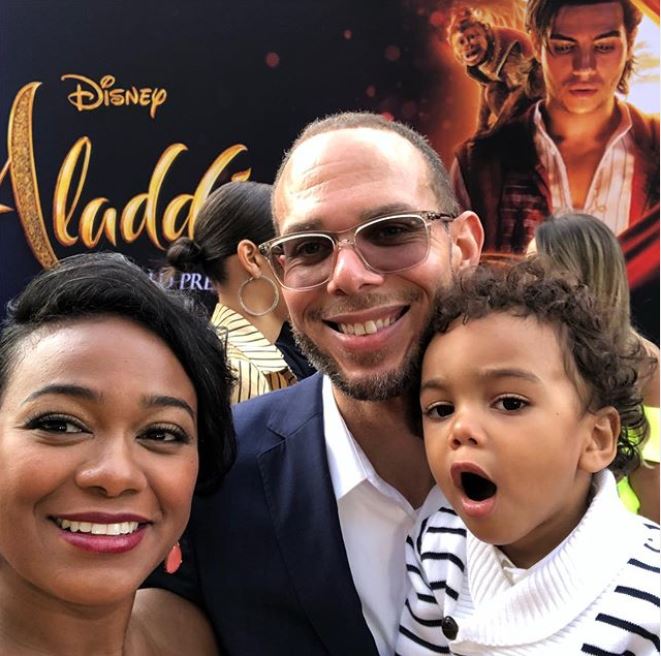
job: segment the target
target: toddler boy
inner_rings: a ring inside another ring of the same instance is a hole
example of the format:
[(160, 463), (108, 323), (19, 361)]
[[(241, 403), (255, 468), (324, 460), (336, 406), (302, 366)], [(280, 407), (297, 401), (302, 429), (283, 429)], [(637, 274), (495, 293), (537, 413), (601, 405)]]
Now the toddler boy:
[(423, 523), (418, 534), (407, 539), (407, 568), (412, 586), (402, 614), (397, 653), (401, 656), (440, 654), (472, 655), (577, 654), (640, 656), (659, 653), (659, 526), (627, 511), (617, 497), (614, 474), (625, 474), (637, 463), (636, 445), (648, 434), (636, 384), (636, 369), (645, 356), (622, 335), (605, 333), (600, 312), (586, 288), (549, 274), (539, 259), (517, 264), (507, 271), (480, 269), (472, 276), (460, 279), (437, 312), (422, 365), (420, 400), (425, 447), (433, 475), (449, 503)]

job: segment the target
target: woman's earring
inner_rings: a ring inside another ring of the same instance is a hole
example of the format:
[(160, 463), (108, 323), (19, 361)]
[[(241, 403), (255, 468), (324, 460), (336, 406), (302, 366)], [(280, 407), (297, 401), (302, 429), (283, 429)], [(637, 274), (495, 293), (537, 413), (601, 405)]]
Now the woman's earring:
[[(238, 292), (238, 300), (243, 310), (248, 314), (252, 316), (262, 316), (274, 310), (278, 304), (280, 299), (279, 289), (275, 282), (266, 276), (255, 278), (251, 276), (251, 277), (243, 282), (240, 286)], [(255, 311), (248, 307), (245, 302), (243, 296), (245, 287), (251, 283), (258, 281), (259, 280), (268, 282), (272, 287), (274, 294), (274, 299), (270, 307), (262, 311)]]
[(168, 554), (164, 562), (164, 566), (166, 573), (170, 574), (174, 574), (179, 568), (183, 561), (182, 553), (179, 541), (173, 545)]

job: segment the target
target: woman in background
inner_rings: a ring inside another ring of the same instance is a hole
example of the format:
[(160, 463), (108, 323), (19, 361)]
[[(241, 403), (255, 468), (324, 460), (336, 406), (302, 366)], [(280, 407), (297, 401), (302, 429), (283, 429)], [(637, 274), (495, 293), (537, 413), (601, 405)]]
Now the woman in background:
[(229, 396), (232, 381), (221, 346), (206, 320), (189, 313), (186, 306), (152, 282), (144, 272), (117, 253), (73, 256), (35, 278), (10, 307), (0, 341), (0, 653), (14, 656), (120, 654), (131, 656), (217, 653), (214, 636), (202, 613), (183, 599), (164, 595), (158, 613), (146, 618), (134, 614), (135, 591), (159, 562), (171, 573), (182, 563), (179, 541), (188, 520), (193, 494), (215, 491), (234, 458), (235, 450)]
[(545, 254), (561, 268), (571, 273), (588, 286), (600, 302), (609, 309), (608, 315), (613, 325), (627, 327), (633, 339), (640, 340), (650, 357), (651, 364), (648, 370), (639, 372), (639, 378), (646, 414), (650, 424), (650, 437), (642, 450), (642, 464), (626, 478), (619, 482), (618, 489), (623, 502), (633, 511), (659, 522), (659, 356), (659, 348), (637, 332), (631, 324), (629, 290), (624, 257), (617, 238), (603, 222), (593, 216), (579, 213), (568, 213), (550, 217), (538, 226), (533, 240), (528, 249), (528, 254), (536, 252)]
[(253, 182), (231, 182), (223, 185), (208, 197), (195, 221), (193, 239), (181, 237), (168, 249), (167, 258), (171, 266), (178, 271), (204, 273), (212, 282), (218, 298), (211, 320), (227, 350), (227, 355), (237, 380), (231, 400), (237, 402), (290, 385), (314, 372), (294, 341), (287, 320), (287, 309), (266, 259), (259, 253), (257, 245), (275, 236), (270, 203), (272, 186)]

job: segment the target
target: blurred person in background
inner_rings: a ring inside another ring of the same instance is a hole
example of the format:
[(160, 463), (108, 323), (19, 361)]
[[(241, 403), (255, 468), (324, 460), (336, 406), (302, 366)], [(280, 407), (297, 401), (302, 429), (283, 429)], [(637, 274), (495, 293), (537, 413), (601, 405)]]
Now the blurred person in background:
[(639, 377), (645, 410), (650, 426), (650, 436), (641, 453), (641, 465), (628, 476), (619, 481), (618, 489), (623, 502), (631, 510), (659, 522), (659, 368), (659, 348), (635, 330), (631, 324), (630, 313), (629, 291), (624, 258), (618, 240), (609, 228), (597, 218), (586, 214), (569, 213), (552, 216), (538, 226), (535, 236), (528, 249), (529, 254), (537, 252), (547, 255), (560, 268), (569, 272), (586, 285), (609, 311), (606, 315), (612, 326), (622, 330), (626, 328), (632, 339), (640, 341), (650, 358)]
[(193, 240), (183, 236), (170, 246), (167, 254), (168, 262), (178, 271), (203, 273), (212, 281), (218, 300), (211, 321), (226, 349), (228, 359), (237, 379), (232, 396), (234, 403), (291, 385), (315, 372), (295, 344), (287, 319), (287, 309), (276, 281), (266, 260), (259, 252), (257, 245), (275, 236), (271, 210), (271, 185), (253, 182), (229, 182), (213, 192), (204, 203), (195, 221)]

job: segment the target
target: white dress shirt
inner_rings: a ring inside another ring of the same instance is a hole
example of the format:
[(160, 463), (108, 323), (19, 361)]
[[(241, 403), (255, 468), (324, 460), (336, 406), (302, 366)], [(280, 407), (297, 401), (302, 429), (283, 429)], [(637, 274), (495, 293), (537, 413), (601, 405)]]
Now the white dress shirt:
[[(617, 103), (621, 113), (621, 119), (605, 148), (604, 153), (594, 173), (583, 208), (573, 207), (571, 192), (566, 166), (558, 147), (548, 133), (540, 109), (541, 101), (534, 107), (533, 120), (535, 127), (533, 136), (534, 146), (540, 163), (544, 171), (550, 194), (551, 205), (549, 209), (550, 213), (558, 213), (574, 211), (590, 214), (602, 220), (616, 235), (628, 228), (632, 193), (635, 157), (635, 145), (631, 131), (632, 123), (630, 112), (626, 103)], [(458, 162), (454, 159), (450, 173), (455, 191), (460, 204), (469, 209), (473, 207)]]
[(336, 404), (330, 379), (324, 376), (322, 391), (325, 439), (330, 474), (338, 506), (340, 526), (354, 583), (362, 604), (363, 615), (376, 643), (380, 656), (392, 656), (397, 638), (400, 614), (409, 589), (405, 565), (405, 542), (407, 534), (413, 530), (417, 523), (434, 512), (446, 502), (440, 490), (435, 485), (419, 510), (414, 509), (401, 493), (378, 476), (365, 454), (349, 432)]
[(634, 169), (634, 145), (631, 133), (632, 122), (629, 110), (625, 103), (618, 103), (621, 115), (621, 120), (608, 142), (600, 162), (595, 171), (583, 207), (578, 209), (573, 206), (567, 171), (563, 158), (556, 144), (547, 132), (540, 109), (541, 100), (535, 107), (533, 117), (535, 127), (534, 142), (538, 157), (545, 171), (550, 192), (553, 212), (570, 211), (578, 211), (590, 214), (600, 219), (617, 235), (628, 227), (632, 192), (632, 184)]

